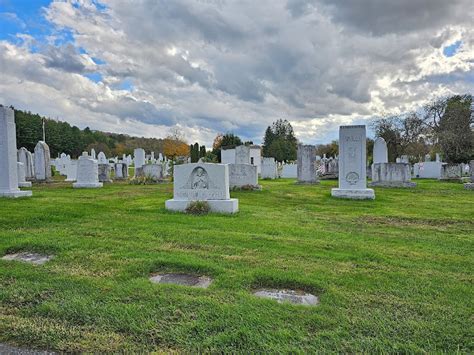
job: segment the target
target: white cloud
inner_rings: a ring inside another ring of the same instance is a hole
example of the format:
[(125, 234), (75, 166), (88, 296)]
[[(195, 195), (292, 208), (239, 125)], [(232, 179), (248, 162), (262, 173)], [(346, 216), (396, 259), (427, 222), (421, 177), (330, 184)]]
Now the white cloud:
[[(364, 121), (376, 115), (401, 112), (415, 108), (439, 94), (472, 92), (474, 59), (474, 31), (470, 22), (474, 14), (469, 0), (443, 1), (405, 0), (384, 7), (376, 0), (354, 2), (317, 0), (265, 1), (196, 1), (139, 0), (132, 2), (123, 0), (103, 1), (105, 8), (91, 1), (53, 2), (44, 12), (55, 32), (70, 31), (74, 42), (55, 47), (46, 42), (38, 53), (27, 44), (0, 42), (0, 71), (5, 79), (0, 85), (0, 99), (4, 103), (66, 120), (80, 126), (139, 135), (164, 137), (172, 126), (180, 128), (191, 142), (197, 140), (209, 146), (216, 132), (234, 131), (244, 139), (259, 143), (266, 127), (278, 118), (290, 119), (301, 141), (321, 143), (335, 138), (338, 125)], [(457, 41), (463, 42), (455, 56), (446, 58), (442, 48)], [(102, 76), (98, 84), (83, 75), (95, 72)], [(106, 64), (96, 64), (97, 59)]]

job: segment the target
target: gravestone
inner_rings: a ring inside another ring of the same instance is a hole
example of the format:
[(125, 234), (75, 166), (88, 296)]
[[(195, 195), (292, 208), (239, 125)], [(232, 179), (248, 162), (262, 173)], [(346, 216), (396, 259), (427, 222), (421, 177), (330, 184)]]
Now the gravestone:
[(246, 187), (253, 189), (258, 189), (262, 188), (258, 185), (258, 180), (257, 167), (253, 165), (249, 164), (229, 164), (229, 183), (231, 189), (235, 188), (239, 188)]
[(116, 164), (115, 165), (115, 179), (117, 180), (121, 180), (128, 179), (128, 167), (126, 163), (124, 162), (120, 162)]
[(8, 254), (2, 257), (3, 260), (12, 261), (17, 261), (34, 264), (35, 265), (41, 265), (47, 262), (53, 258), (53, 256), (30, 252), (20, 252), (16, 253)]
[(35, 181), (48, 181), (51, 179), (51, 175), (50, 152), (49, 147), (44, 141), (39, 141), (35, 147), (34, 152), (34, 159)]
[(24, 164), (25, 168), (25, 178), (28, 182), (28, 180), (33, 180), (34, 178), (34, 171), (32, 154), (26, 148), (22, 147), (18, 151), (17, 157), (18, 161)]
[(276, 179), (277, 177), (277, 165), (274, 158), (272, 157), (265, 157), (262, 159), (261, 174), (261, 178), (264, 179)]
[(96, 160), (86, 154), (88, 153), (84, 151), (83, 156), (79, 157), (77, 168), (77, 182), (73, 184), (73, 188), (100, 188), (104, 186), (98, 179), (98, 164)]
[(13, 109), (6, 107), (0, 107), (0, 197), (6, 197), (13, 198), (31, 196), (33, 192), (29, 191), (20, 191), (18, 184), (18, 172), (17, 159), (16, 136), (16, 129)]
[(373, 163), (388, 163), (388, 153), (387, 146), (386, 142), (383, 137), (379, 137), (375, 140), (373, 150)]
[(91, 155), (90, 155), (92, 159), (96, 160), (96, 152), (94, 148), (92, 148), (91, 151)]
[(320, 183), (318, 178), (316, 162), (316, 147), (312, 145), (308, 145), (298, 144), (297, 157), (297, 182), (305, 184), (318, 184)]
[(162, 164), (146, 164), (141, 167), (137, 168), (135, 168), (135, 177), (147, 177), (151, 179), (156, 182), (162, 181), (163, 177), (163, 169)]
[(250, 147), (245, 145), (240, 145), (235, 148), (235, 164), (250, 164)]
[(165, 284), (173, 284), (177, 285), (193, 287), (202, 288), (208, 288), (212, 281), (211, 277), (203, 276), (199, 276), (190, 274), (174, 273), (170, 273), (166, 274), (161, 274), (155, 275), (150, 278), (150, 281), (154, 283)]
[(17, 162), (17, 167), (18, 185), (20, 187), (31, 187), (32, 185), (32, 183), (28, 181), (29, 182), (26, 181), (25, 172), (25, 167), (23, 163), (19, 162)]
[(110, 170), (111, 172), (110, 166), (108, 163), (104, 163), (104, 164), (99, 163), (98, 166), (98, 176), (99, 182), (112, 182), (111, 178), (110, 177)]
[(105, 154), (103, 152), (99, 152), (98, 157), (97, 155), (98, 164), (108, 164), (108, 161)]
[(465, 189), (474, 190), (474, 160), (471, 160), (469, 165), (470, 167), (470, 182), (464, 184)]
[(134, 150), (134, 163), (135, 169), (142, 167), (144, 164), (145, 166), (145, 153), (144, 149), (140, 148), (138, 148)]
[(76, 181), (77, 175), (78, 160), (70, 160), (68, 165), (66, 167), (66, 177), (65, 181), (70, 182)]
[(366, 162), (366, 129), (365, 125), (354, 125), (352, 126), (340, 126), (339, 133), (339, 187), (331, 189), (331, 195), (337, 198), (360, 199), (375, 199), (375, 194), (373, 189), (368, 189), (366, 177), (367, 173)]
[(191, 201), (207, 201), (212, 212), (229, 213), (234, 213), (238, 212), (238, 199), (231, 199), (229, 191), (229, 178), (228, 165), (224, 164), (199, 163), (193, 163), (174, 166), (174, 198), (166, 201), (165, 207), (169, 210), (176, 211), (185, 211)]
[(392, 187), (405, 187), (407, 188), (416, 186), (417, 183), (411, 182), (411, 172), (410, 165), (406, 163), (375, 163), (372, 167), (372, 181), (369, 186)]
[(284, 178), (297, 178), (297, 164), (291, 163), (287, 164), (283, 164), (281, 177)]
[(299, 305), (310, 306), (315, 306), (319, 304), (319, 298), (309, 293), (297, 290), (265, 289), (254, 292), (255, 296), (263, 298), (268, 298), (276, 301), (279, 303), (290, 303)]
[(460, 181), (461, 181), (462, 175), (462, 168), (460, 164), (450, 164), (446, 163), (441, 166), (441, 175), (439, 179), (439, 180)]

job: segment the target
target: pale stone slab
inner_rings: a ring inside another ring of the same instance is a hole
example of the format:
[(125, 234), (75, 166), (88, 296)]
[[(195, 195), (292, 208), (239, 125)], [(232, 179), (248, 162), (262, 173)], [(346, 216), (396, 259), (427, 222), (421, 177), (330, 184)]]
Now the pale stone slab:
[(242, 146), (237, 146), (235, 149), (235, 164), (250, 164), (250, 148), (249, 146), (241, 145)]
[(78, 160), (70, 160), (67, 166), (66, 167), (66, 177), (65, 181), (69, 182), (73, 182), (76, 181), (77, 177)]
[(115, 179), (118, 180), (128, 179), (128, 165), (124, 162), (120, 162), (115, 164)]
[(254, 295), (258, 297), (265, 298), (273, 299), (279, 303), (290, 303), (298, 305), (311, 306), (315, 306), (319, 304), (319, 298), (309, 293), (306, 293), (302, 291), (288, 290), (267, 289), (254, 292)]
[(261, 174), (261, 178), (264, 179), (275, 179), (278, 177), (277, 170), (277, 165), (275, 159), (272, 157), (265, 157), (262, 159)]
[(176, 165), (174, 167), (174, 199), (166, 201), (165, 205), (166, 209), (177, 211), (184, 211), (191, 201), (207, 201), (212, 212), (229, 213), (234, 213), (238, 211), (238, 199), (230, 199), (229, 186), (229, 173), (227, 164), (214, 164), (197, 162), (199, 163)]
[(331, 191), (332, 196), (337, 198), (360, 199), (375, 199), (375, 194), (373, 190), (367, 188), (366, 146), (366, 129), (365, 125), (355, 125), (353, 126), (341, 126), (339, 130), (339, 187)]
[(282, 168), (282, 172), (281, 177), (284, 178), (297, 178), (297, 164), (284, 164)]
[(375, 140), (373, 150), (373, 162), (374, 164), (379, 163), (388, 163), (388, 153), (387, 144), (383, 137), (379, 137)]
[(446, 163), (442, 165), (441, 170), (441, 175), (439, 179), (442, 180), (458, 180), (460, 181), (462, 177), (462, 168), (460, 164), (448, 164)]
[(171, 273), (166, 274), (161, 274), (155, 275), (150, 278), (150, 281), (154, 283), (167, 284), (172, 284), (192, 287), (201, 288), (208, 288), (212, 282), (212, 278), (205, 276), (200, 276), (189, 274)]
[(13, 109), (6, 107), (0, 107), (0, 197), (6, 197), (10, 198), (25, 197), (33, 195), (31, 191), (22, 191), (19, 189), (18, 180), (17, 150), (16, 145), (16, 128)]
[(135, 168), (135, 177), (148, 177), (156, 181), (159, 181), (163, 179), (163, 166), (160, 162), (159, 164), (146, 164), (139, 168)]
[(99, 182), (98, 177), (98, 165), (97, 160), (93, 159), (84, 152), (82, 156), (78, 159), (77, 176), (77, 182), (73, 184), (73, 188), (99, 188), (103, 187), (103, 183)]
[(108, 164), (108, 159), (106, 157), (105, 153), (101, 152), (99, 152), (99, 154), (97, 156), (98, 164)]
[(392, 187), (402, 187), (406, 188), (415, 187), (417, 183), (411, 182), (411, 176), (410, 165), (406, 163), (374, 163), (372, 167), (372, 181), (369, 186)]
[(255, 189), (259, 189), (258, 180), (257, 167), (249, 164), (229, 164), (229, 179), (230, 189), (234, 188), (251, 187)]
[(319, 183), (316, 165), (316, 147), (312, 145), (307, 145), (299, 144), (297, 154), (297, 175), (298, 183), (317, 184)]
[(17, 157), (18, 161), (24, 164), (25, 166), (25, 178), (26, 180), (30, 180), (34, 179), (34, 171), (32, 154), (26, 148), (22, 147), (18, 150)]
[(2, 257), (3, 260), (12, 261), (19, 261), (33, 264), (38, 265), (44, 264), (45, 263), (53, 258), (53, 256), (36, 253), (25, 252), (22, 252), (18, 253), (8, 254)]
[(110, 167), (108, 163), (103, 164), (99, 163), (98, 166), (98, 176), (99, 182), (112, 182), (111, 178), (110, 177)]
[(145, 150), (141, 148), (136, 148), (138, 149), (134, 149), (134, 163), (135, 169), (138, 168), (139, 168), (146, 164), (145, 159)]
[(19, 162), (17, 162), (18, 174), (17, 172), (18, 178), (18, 186), (21, 187), (31, 187), (32, 185), (33, 184), (29, 181), (26, 181), (25, 176), (25, 167), (23, 163)]
[(38, 181), (49, 181), (51, 178), (51, 171), (50, 152), (49, 147), (44, 141), (39, 141), (35, 147), (34, 154), (34, 159), (35, 179)]

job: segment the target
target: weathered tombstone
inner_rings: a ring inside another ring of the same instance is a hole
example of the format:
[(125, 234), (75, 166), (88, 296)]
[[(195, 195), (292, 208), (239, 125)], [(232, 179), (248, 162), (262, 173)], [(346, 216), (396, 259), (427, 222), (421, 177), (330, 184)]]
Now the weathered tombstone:
[(77, 175), (78, 160), (70, 160), (69, 164), (66, 167), (66, 177), (65, 181), (70, 182), (76, 181)]
[(90, 155), (92, 159), (96, 160), (96, 152), (94, 148), (92, 148), (91, 151), (91, 155)]
[(410, 165), (406, 163), (375, 163), (372, 167), (372, 181), (369, 186), (394, 187), (415, 187), (417, 183), (411, 182), (411, 172)]
[(228, 165), (224, 164), (199, 163), (193, 163), (174, 166), (174, 198), (166, 201), (165, 207), (169, 210), (176, 211), (185, 211), (191, 201), (206, 201), (209, 205), (211, 211), (222, 213), (234, 213), (238, 212), (238, 199), (231, 199), (229, 191), (229, 178)]
[(250, 164), (250, 147), (245, 145), (240, 145), (235, 148), (235, 164)]
[(297, 164), (291, 163), (289, 164), (283, 164), (281, 177), (284, 178), (297, 178)]
[(49, 147), (44, 141), (39, 141), (35, 147), (34, 154), (34, 161), (35, 177), (36, 181), (49, 181), (51, 178), (50, 154)]
[(138, 148), (134, 150), (134, 162), (135, 170), (136, 170), (144, 165), (145, 165), (145, 153), (144, 149), (140, 148)]
[(231, 189), (236, 188), (241, 188), (258, 189), (262, 188), (258, 185), (258, 180), (257, 167), (253, 165), (249, 164), (229, 164), (229, 183)]
[(25, 167), (25, 178), (26, 180), (30, 180), (34, 179), (34, 172), (32, 155), (26, 148), (22, 147), (18, 151), (17, 157), (19, 162), (23, 163)]
[(365, 125), (356, 125), (352, 126), (340, 126), (339, 133), (339, 187), (331, 190), (332, 197), (354, 199), (374, 199), (375, 195), (374, 190), (367, 188), (366, 173), (366, 129)]
[(462, 168), (460, 164), (450, 164), (446, 163), (441, 166), (441, 175), (439, 179), (440, 180), (457, 181), (461, 181), (462, 175)]
[(127, 162), (120, 162), (116, 164), (115, 165), (115, 179), (120, 180), (128, 179), (128, 167), (126, 163)]
[(273, 157), (267, 158), (269, 157), (265, 157), (262, 159), (261, 174), (261, 178), (264, 179), (276, 179), (277, 177), (277, 165), (274, 158)]
[(32, 185), (32, 183), (26, 181), (25, 172), (25, 167), (23, 163), (19, 162), (17, 162), (17, 167), (18, 185), (20, 187), (31, 187)]
[(99, 182), (112, 182), (111, 178), (110, 177), (110, 167), (108, 163), (102, 164), (99, 163), (98, 166), (98, 176)]
[(471, 160), (469, 165), (470, 167), (470, 182), (464, 184), (465, 189), (474, 190), (474, 160)]
[(97, 155), (98, 164), (108, 164), (108, 161), (105, 154), (103, 152), (99, 152), (98, 157)]
[(31, 196), (33, 192), (29, 191), (20, 191), (18, 184), (18, 172), (17, 159), (16, 136), (16, 129), (13, 109), (6, 107), (0, 107), (0, 197), (6, 197), (13, 198)]
[(373, 150), (373, 163), (388, 163), (388, 151), (386, 142), (383, 137), (379, 137), (375, 140)]
[(308, 145), (298, 144), (297, 157), (297, 177), (298, 183), (309, 184), (319, 184), (316, 162), (316, 147), (312, 145)]
[(141, 167), (137, 168), (135, 168), (135, 177), (146, 177), (153, 180), (153, 181), (158, 182), (162, 180), (163, 178), (163, 171), (162, 164), (146, 164)]
[(88, 153), (84, 151), (83, 156), (79, 157), (77, 169), (77, 182), (73, 184), (73, 188), (100, 188), (104, 185), (98, 180), (98, 164), (96, 160), (86, 154)]

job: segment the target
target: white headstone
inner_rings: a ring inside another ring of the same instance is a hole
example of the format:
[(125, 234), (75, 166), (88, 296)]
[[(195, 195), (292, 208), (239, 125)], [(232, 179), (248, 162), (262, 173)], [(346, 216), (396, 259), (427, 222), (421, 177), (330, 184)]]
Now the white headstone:
[(297, 154), (297, 178), (299, 183), (308, 183), (315, 184), (319, 183), (316, 168), (316, 147), (312, 145), (307, 145), (299, 144)]
[(103, 152), (99, 152), (99, 153), (97, 157), (98, 161), (98, 164), (108, 164), (108, 161), (105, 154)]
[(375, 194), (373, 189), (368, 189), (366, 178), (367, 173), (366, 162), (366, 129), (365, 125), (355, 125), (353, 126), (341, 126), (339, 130), (339, 187), (332, 189), (331, 193), (333, 197), (353, 199), (375, 199)]
[(25, 177), (28, 181), (34, 179), (34, 171), (32, 154), (25, 148), (23, 147), (18, 150), (18, 155), (17, 157), (19, 162), (23, 163), (25, 167)]
[(100, 188), (104, 185), (98, 180), (98, 161), (87, 155), (85, 151), (78, 161), (77, 172), (77, 182), (73, 184), (73, 188)]
[(261, 178), (264, 179), (275, 179), (278, 177), (277, 174), (277, 165), (274, 158), (272, 157), (265, 157), (262, 159), (261, 172)]
[(96, 152), (94, 148), (91, 149), (91, 152), (90, 156), (93, 157), (91, 158), (95, 160), (96, 158)]
[(0, 197), (8, 197), (13, 198), (31, 196), (33, 192), (29, 191), (20, 191), (18, 184), (17, 148), (16, 145), (16, 129), (13, 109), (6, 107), (0, 107)]
[(253, 165), (249, 164), (229, 164), (229, 180), (230, 188), (239, 188), (246, 187), (254, 189), (259, 189), (258, 180), (257, 167)]
[(76, 181), (77, 175), (77, 171), (78, 161), (76, 160), (70, 160), (69, 164), (66, 167), (66, 177), (65, 181), (70, 182)]
[(44, 141), (39, 141), (36, 146), (34, 152), (34, 159), (35, 179), (38, 181), (47, 181), (51, 179), (50, 152), (49, 147)]
[(238, 199), (230, 199), (229, 186), (229, 178), (228, 165), (224, 164), (199, 163), (201, 162), (174, 166), (174, 199), (166, 201), (166, 208), (170, 210), (179, 211), (185, 211), (191, 201), (207, 201), (212, 212), (233, 213), (238, 212)]
[(142, 167), (144, 164), (145, 166), (145, 150), (141, 148), (136, 148), (138, 149), (134, 149), (134, 163), (135, 169)]
[(25, 167), (23, 163), (19, 162), (17, 162), (18, 174), (18, 186), (21, 187), (31, 187), (32, 185), (32, 183), (26, 181), (25, 172)]
[(388, 155), (387, 144), (384, 138), (383, 137), (379, 137), (375, 140), (373, 150), (373, 163), (388, 163)]
[(240, 145), (242, 146), (237, 146), (235, 149), (235, 164), (250, 164), (250, 147), (245, 145)]

